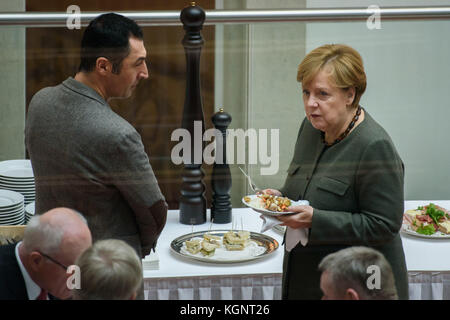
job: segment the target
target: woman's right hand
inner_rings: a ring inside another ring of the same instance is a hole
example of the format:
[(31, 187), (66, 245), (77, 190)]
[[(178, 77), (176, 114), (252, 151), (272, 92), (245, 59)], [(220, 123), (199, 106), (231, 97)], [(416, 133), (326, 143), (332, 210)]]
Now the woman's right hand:
[(269, 189), (265, 189), (261, 191), (263, 192), (261, 193), (275, 196), (282, 196), (282, 194), (279, 190), (273, 189), (267, 188)]

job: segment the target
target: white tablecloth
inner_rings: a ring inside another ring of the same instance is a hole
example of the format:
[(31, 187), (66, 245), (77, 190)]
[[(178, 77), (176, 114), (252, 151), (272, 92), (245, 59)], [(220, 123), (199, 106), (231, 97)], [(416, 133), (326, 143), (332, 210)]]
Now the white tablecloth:
[[(159, 256), (159, 270), (144, 270), (144, 290), (146, 299), (187, 299), (191, 300), (226, 299), (233, 300), (264, 299), (269, 300), (281, 298), (281, 283), (283, 252), (282, 241), (282, 235), (271, 230), (264, 233), (279, 241), (280, 247), (272, 255), (266, 258), (249, 262), (229, 264), (214, 264), (191, 260), (178, 256), (171, 251), (170, 244), (175, 238), (193, 231), (231, 229), (232, 224), (212, 224), (208, 222), (201, 225), (190, 226), (179, 223), (179, 210), (169, 210), (167, 223), (158, 241), (157, 251)], [(450, 249), (450, 240), (430, 240), (402, 234), (402, 238), (408, 271), (410, 295), (410, 299), (450, 299), (450, 255), (446, 254)], [(260, 232), (262, 224), (259, 214), (248, 208), (233, 209), (233, 218), (235, 229), (243, 229), (255, 232)], [(406, 201), (405, 210), (428, 204), (430, 201)], [(432, 202), (450, 209), (450, 201), (432, 201)]]

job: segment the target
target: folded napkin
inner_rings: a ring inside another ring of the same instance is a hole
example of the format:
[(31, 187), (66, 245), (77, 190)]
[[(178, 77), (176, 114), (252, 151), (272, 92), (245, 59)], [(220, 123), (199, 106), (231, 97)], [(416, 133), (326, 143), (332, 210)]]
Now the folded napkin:
[(263, 233), (278, 225), (282, 224), (283, 223), (279, 220), (275, 218), (270, 216), (260, 215), (260, 217), (263, 221), (263, 224), (261, 228), (261, 233)]
[(159, 257), (157, 253), (158, 252), (152, 252), (143, 259), (142, 260), (143, 269), (146, 270), (159, 270)]
[[(290, 227), (287, 227), (286, 232), (286, 239), (285, 243), (286, 249), (289, 253), (299, 242), (305, 247), (308, 242), (309, 229), (302, 228), (298, 229), (294, 229)], [(275, 218), (270, 216), (261, 215), (260, 217), (263, 221), (263, 224), (261, 228), (261, 233), (263, 233), (278, 225), (282, 224), (282, 222)]]
[(308, 242), (309, 229), (304, 228), (294, 229), (290, 227), (287, 227), (286, 234), (285, 246), (287, 251), (289, 252), (300, 242), (305, 247)]

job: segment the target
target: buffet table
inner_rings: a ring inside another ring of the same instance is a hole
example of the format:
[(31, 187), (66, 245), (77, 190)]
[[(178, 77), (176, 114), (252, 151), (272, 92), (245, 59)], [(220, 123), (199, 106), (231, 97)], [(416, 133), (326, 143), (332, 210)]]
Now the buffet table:
[[(272, 230), (268, 230), (265, 234), (272, 237), (279, 242), (280, 247), (272, 254), (264, 258), (243, 263), (217, 264), (192, 260), (175, 254), (170, 248), (171, 241), (182, 235), (193, 232), (209, 230), (228, 230), (232, 229), (232, 223), (224, 224), (210, 224), (208, 210), (208, 222), (201, 225), (190, 226), (179, 223), (179, 215), (178, 210), (169, 210), (167, 223), (158, 241), (157, 252), (159, 259), (159, 270), (144, 270), (144, 291), (146, 299), (155, 300), (207, 300), (211, 299), (234, 300), (249, 300), (253, 299), (272, 300), (281, 299), (281, 286), (283, 251), (282, 235)], [(410, 299), (450, 299), (450, 256), (445, 253), (450, 251), (450, 240), (436, 239), (438, 240), (424, 239), (402, 234), (402, 238), (408, 270), (410, 295)], [(242, 229), (260, 233), (262, 224), (259, 214), (248, 208), (235, 208), (233, 212), (233, 221), (234, 229)], [(405, 210), (428, 204), (431, 201), (406, 201)], [(450, 209), (450, 201), (433, 201), (434, 203)]]

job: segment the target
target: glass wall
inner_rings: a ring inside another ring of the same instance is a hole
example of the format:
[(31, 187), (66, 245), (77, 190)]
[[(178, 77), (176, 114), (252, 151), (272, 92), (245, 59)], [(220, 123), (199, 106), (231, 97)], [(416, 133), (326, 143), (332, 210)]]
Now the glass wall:
[[(256, 163), (249, 164), (249, 152), (256, 150), (247, 142), (245, 167), (260, 187), (281, 188), (291, 159), (298, 130), (304, 115), (300, 84), (296, 82), (297, 67), (307, 52), (325, 43), (342, 43), (350, 45), (360, 52), (364, 60), (368, 81), (366, 92), (360, 103), (389, 133), (405, 164), (405, 200), (450, 200), (450, 150), (447, 146), (447, 123), (450, 116), (450, 95), (448, 75), (450, 71), (450, 20), (420, 20), (384, 21), (381, 16), (381, 28), (368, 28), (366, 21), (344, 22), (279, 22), (206, 25), (203, 30), (205, 41), (201, 58), (201, 68), (203, 104), (207, 128), (212, 128), (211, 115), (221, 107), (233, 117), (230, 129), (256, 130), (267, 129), (267, 151), (259, 149)], [(32, 96), (43, 87), (57, 84), (75, 73), (78, 66), (78, 47), (82, 31), (69, 31), (64, 28), (33, 28), (0, 26), (2, 74), (0, 89), (0, 160), (26, 158), (23, 132), (27, 106)], [(141, 135), (155, 173), (172, 208), (177, 208), (181, 167), (173, 164), (170, 157), (174, 142), (170, 141), (171, 132), (180, 126), (184, 100), (185, 60), (181, 40), (184, 34), (182, 26), (144, 27), (149, 54), (151, 78), (141, 84), (130, 99), (112, 102), (113, 109), (132, 124)], [(206, 9), (232, 9), (281, 8), (278, 1), (232, 1), (224, 0), (206, 4)], [(235, 157), (231, 166), (233, 182), (232, 197), (233, 206), (240, 206), (241, 197), (248, 192), (248, 187), (238, 169)], [(336, 7), (334, 1), (283, 1), (283, 8)], [(0, 11), (25, 11), (25, 2), (15, 1), (0, 4)], [(408, 5), (450, 5), (450, 1), (412, 1)], [(209, 203), (211, 199), (210, 176), (211, 166), (204, 165)], [(343, 6), (363, 7), (360, 1), (346, 1)], [(389, 6), (406, 5), (398, 0)], [(270, 174), (262, 174), (261, 168), (269, 169)]]

